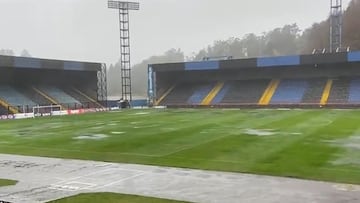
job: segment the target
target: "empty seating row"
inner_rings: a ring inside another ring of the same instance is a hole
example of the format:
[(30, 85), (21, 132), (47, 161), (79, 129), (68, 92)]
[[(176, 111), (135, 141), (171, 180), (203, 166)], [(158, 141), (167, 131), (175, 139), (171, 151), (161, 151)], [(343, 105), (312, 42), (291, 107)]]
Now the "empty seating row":
[(169, 93), (165, 99), (161, 102), (161, 105), (171, 105), (175, 104), (178, 105), (182, 105), (187, 104), (188, 100), (192, 95), (196, 88), (199, 84), (195, 84), (191, 83), (192, 84), (177, 84), (173, 90), (173, 91)]
[(360, 79), (354, 79), (350, 82), (349, 97), (349, 103), (360, 103)]
[(18, 86), (4, 85), (0, 85), (0, 115), (11, 113), (24, 112), (31, 112), (33, 106), (44, 106), (52, 104), (59, 104), (66, 108), (100, 108), (102, 107), (97, 101), (76, 88), (60, 88), (53, 86), (40, 86), (36, 87), (26, 86), (16, 85)]
[(4, 101), (5, 101), (12, 106), (25, 106), (23, 105), (32, 106), (36, 106), (37, 104), (33, 101), (17, 91), (17, 90), (10, 86), (6, 85), (2, 85), (1, 87), (0, 85), (0, 98)]
[(204, 84), (196, 87), (194, 92), (193, 93), (189, 98), (187, 101), (187, 103), (193, 105), (197, 105), (201, 104), (201, 103), (206, 96), (207, 96), (214, 86), (213, 84)]
[(211, 103), (212, 105), (219, 104), (221, 103), (219, 102), (222, 102), (224, 98), (227, 94), (229, 90), (230, 90), (232, 86), (231, 85), (226, 83), (214, 98)]
[[(211, 98), (210, 102), (206, 103), (208, 105), (217, 105), (222, 106), (233, 105), (272, 105), (287, 104), (316, 105), (324, 102), (327, 104), (360, 104), (360, 78), (340, 78), (336, 79), (318, 78), (310, 79), (282, 79), (270, 81), (266, 79), (262, 80), (253, 80), (231, 81), (222, 82), (215, 94), (213, 90), (215, 84), (220, 83), (216, 81), (205, 83), (187, 83), (178, 85), (165, 97), (161, 103), (163, 105), (202, 105), (205, 98)], [(259, 102), (264, 98), (266, 98), (264, 103)]]
[(269, 82), (269, 80), (251, 80), (247, 81), (236, 81), (228, 82), (228, 90), (221, 101), (218, 103), (223, 104), (256, 104), (259, 100), (264, 92)]
[[(81, 90), (77, 88), (73, 87), (64, 87), (63, 89), (65, 93), (69, 95), (71, 97), (78, 101), (82, 104), (86, 106), (88, 108), (100, 108), (102, 107), (95, 99), (90, 96), (89, 95), (93, 95), (92, 93), (86, 94)], [(89, 89), (87, 92), (90, 92)]]
[(52, 104), (52, 103), (43, 96), (32, 87), (22, 86), (16, 86), (15, 88), (18, 92), (22, 94), (33, 101), (37, 104), (41, 106), (44, 106)]
[(81, 102), (80, 102), (69, 95), (62, 90), (54, 86), (39, 86), (38, 89), (40, 90), (56, 101), (60, 104), (76, 104), (81, 105)]
[(276, 90), (274, 95), (273, 95), (270, 103), (273, 104), (297, 104), (301, 103), (302, 99), (307, 88), (308, 84), (306, 80), (282, 80)]
[(3, 115), (9, 114), (8, 113), (8, 109), (7, 109), (4, 107), (0, 105), (0, 116)]
[(318, 79), (309, 79), (307, 80), (308, 84), (308, 88), (306, 90), (302, 99), (301, 103), (306, 104), (319, 104), (322, 97), (323, 91), (324, 93), (324, 88), (326, 84), (326, 79), (320, 78)]
[(333, 104), (341, 104), (348, 103), (349, 97), (349, 86), (351, 79), (349, 78), (342, 78), (338, 79), (334, 79), (333, 82), (328, 101), (328, 103)]

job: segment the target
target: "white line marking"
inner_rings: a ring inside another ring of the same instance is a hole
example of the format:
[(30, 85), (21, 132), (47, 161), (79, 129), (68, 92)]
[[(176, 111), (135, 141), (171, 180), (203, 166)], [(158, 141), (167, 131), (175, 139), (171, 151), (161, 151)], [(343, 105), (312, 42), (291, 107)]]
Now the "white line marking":
[[(146, 172), (139, 170), (134, 169), (128, 170), (130, 169), (116, 168), (110, 168), (102, 170), (101, 170), (82, 176), (78, 176), (66, 179), (56, 178), (62, 180), (58, 182), (50, 185), (49, 189), (51, 189), (63, 191), (68, 191), (87, 190), (91, 190), (95, 188), (102, 188), (113, 185), (120, 182), (133, 178), (143, 175)], [(125, 172), (136, 173), (136, 174), (104, 185), (103, 186), (95, 187), (99, 184), (95, 184), (86, 182), (81, 182), (81, 179), (91, 179), (96, 180), (96, 178), (91, 176), (93, 176), (99, 174), (99, 175), (108, 173), (109, 171), (113, 171), (113, 173), (118, 173)], [(73, 185), (87, 185), (86, 187), (76, 186)]]
[(99, 189), (104, 188), (109, 186), (114, 185), (121, 182), (131, 179), (141, 176), (147, 173), (145, 172), (141, 172), (143, 173), (139, 173), (125, 178), (109, 183), (99, 187), (96, 187), (96, 189)]
[(193, 148), (194, 148), (201, 145), (213, 142), (214, 141), (220, 140), (227, 137), (233, 135), (231, 134), (228, 134), (218, 137), (199, 143), (192, 145), (185, 145), (185, 146), (171, 152), (167, 153), (161, 155), (161, 157), (170, 155), (183, 151)]

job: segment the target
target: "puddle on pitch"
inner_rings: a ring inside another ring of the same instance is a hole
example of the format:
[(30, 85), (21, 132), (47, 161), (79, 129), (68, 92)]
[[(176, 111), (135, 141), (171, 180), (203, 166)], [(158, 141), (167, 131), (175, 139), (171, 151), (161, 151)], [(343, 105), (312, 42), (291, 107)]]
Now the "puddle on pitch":
[(101, 140), (109, 137), (108, 135), (102, 134), (93, 134), (91, 135), (81, 135), (73, 138), (73, 139), (80, 140)]
[(360, 166), (360, 154), (356, 152), (360, 151), (360, 135), (353, 135), (353, 136), (343, 139), (342, 139), (327, 141), (325, 141), (331, 145), (332, 145), (340, 147), (344, 149), (344, 152), (340, 153), (337, 159), (333, 160), (331, 164), (338, 165), (351, 165)]
[(118, 132), (114, 131), (110, 133), (116, 135), (125, 134), (125, 132)]
[(151, 113), (149, 112), (138, 112), (134, 114), (132, 115), (147, 115)]
[(244, 134), (258, 136), (270, 136), (275, 134), (275, 132), (272, 132), (275, 130), (271, 129), (245, 129), (244, 132)]

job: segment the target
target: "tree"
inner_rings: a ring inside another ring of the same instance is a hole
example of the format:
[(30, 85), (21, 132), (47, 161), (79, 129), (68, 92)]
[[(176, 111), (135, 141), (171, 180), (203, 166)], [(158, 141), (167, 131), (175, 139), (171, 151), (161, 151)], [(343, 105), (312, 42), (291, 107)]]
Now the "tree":
[(25, 49), (22, 51), (20, 56), (23, 57), (32, 57), (29, 52)]
[(184, 53), (179, 49), (171, 49), (167, 51), (162, 55), (157, 56), (153, 56), (147, 59), (142, 61), (141, 63), (137, 64), (132, 67), (132, 86), (133, 94), (135, 95), (142, 96), (146, 96), (147, 94), (148, 71), (148, 64), (163, 63), (184, 62)]
[(301, 53), (306, 54), (307, 54), (311, 53), (314, 49), (329, 49), (329, 40), (330, 42), (329, 35), (329, 28), (330, 24), (329, 23), (329, 18), (328, 20), (318, 23), (313, 24), (311, 28), (307, 29), (303, 32), (302, 39), (303, 44), (302, 48)]
[(1, 49), (0, 51), (0, 55), (13, 56), (14, 56), (14, 51), (10, 49)]
[[(132, 75), (132, 89), (133, 95), (138, 96), (147, 96), (148, 64), (161, 63), (180, 62), (184, 62), (184, 53), (179, 49), (171, 49), (167, 51), (162, 55), (149, 57), (149, 58), (144, 60), (140, 63), (133, 66), (131, 71)], [(114, 65), (110, 65), (107, 76), (108, 82), (108, 94), (111, 96), (117, 96), (121, 95), (121, 70), (120, 61)]]
[(345, 46), (349, 46), (354, 50), (359, 50), (360, 48), (360, 20), (359, 22), (360, 16), (360, 0), (354, 0), (352, 1), (351, 1), (348, 8), (344, 13), (343, 19), (344, 23), (343, 28), (343, 45)]
[(266, 55), (272, 56), (275, 55), (290, 55), (299, 53), (298, 49), (299, 45), (298, 44), (298, 40), (300, 36), (300, 30), (297, 25), (298, 24), (293, 24), (291, 25), (286, 25), (281, 28), (277, 28), (265, 34), (266, 45), (264, 50)]
[(252, 33), (246, 35), (241, 38), (230, 38), (226, 40), (218, 40), (213, 43), (213, 45), (209, 46), (205, 49), (200, 50), (199, 52), (189, 59), (196, 60), (201, 60), (205, 57), (232, 56), (235, 58), (243, 58), (263, 56), (283, 55), (292, 54), (297, 54), (300, 46), (299, 47), (300, 30), (296, 24), (291, 25), (286, 25), (281, 28), (277, 28), (269, 32), (265, 32), (260, 35), (256, 35)]

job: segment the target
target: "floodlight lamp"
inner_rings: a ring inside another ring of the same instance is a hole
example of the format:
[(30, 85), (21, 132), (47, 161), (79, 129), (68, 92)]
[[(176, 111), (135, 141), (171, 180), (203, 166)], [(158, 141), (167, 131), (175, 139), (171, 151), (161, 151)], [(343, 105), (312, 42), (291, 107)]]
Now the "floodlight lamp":
[(139, 10), (140, 8), (140, 4), (137, 2), (130, 2), (114, 1), (108, 1), (108, 8), (114, 9), (118, 9), (135, 10)]

